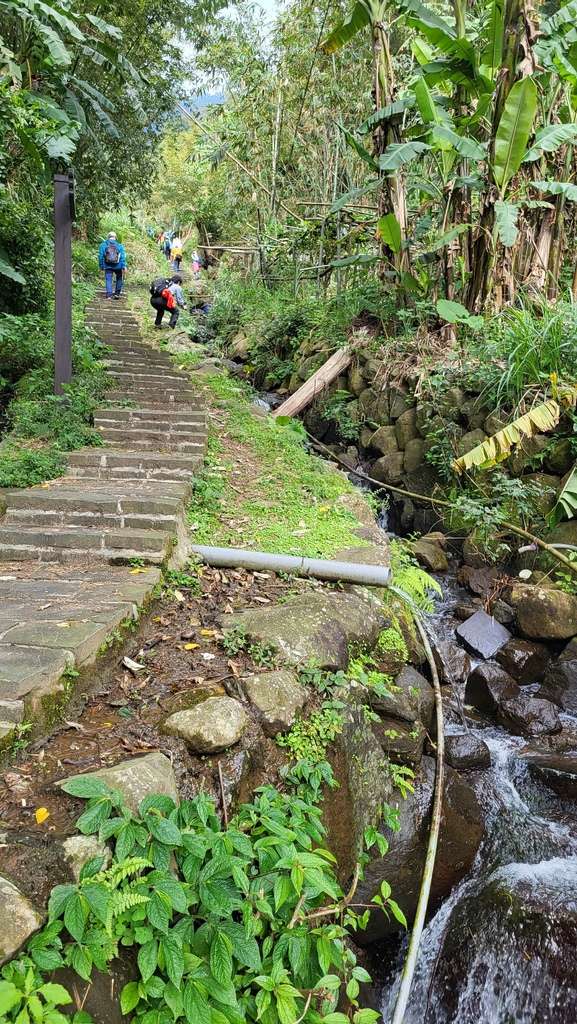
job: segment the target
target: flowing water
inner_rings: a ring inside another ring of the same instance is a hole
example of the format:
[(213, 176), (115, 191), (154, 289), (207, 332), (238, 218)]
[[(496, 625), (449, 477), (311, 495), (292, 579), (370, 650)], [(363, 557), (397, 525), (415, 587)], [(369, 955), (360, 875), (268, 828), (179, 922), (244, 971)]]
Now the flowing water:
[[(574, 802), (563, 800), (534, 780), (518, 754), (527, 741), (498, 728), (468, 723), (471, 732), (480, 736), (491, 749), (491, 769), (467, 774), (485, 814), (486, 834), (471, 872), (428, 923), (423, 935), (414, 981), (404, 1024), (577, 1024), (577, 808)], [(396, 960), (381, 999), (384, 1024), (391, 1020), (409, 939), (396, 952)], [(449, 591), (432, 624), (438, 636), (455, 639), (449, 619), (452, 596)], [(448, 730), (463, 731), (457, 715)]]

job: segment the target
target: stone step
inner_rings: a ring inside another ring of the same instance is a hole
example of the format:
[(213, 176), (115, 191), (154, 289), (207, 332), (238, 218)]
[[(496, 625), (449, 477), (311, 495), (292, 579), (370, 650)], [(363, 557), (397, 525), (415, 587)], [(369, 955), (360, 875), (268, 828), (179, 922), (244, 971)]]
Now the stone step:
[(160, 355), (135, 353), (131, 355), (112, 352), (102, 361), (108, 366), (116, 366), (123, 367), (127, 372), (142, 367), (146, 372), (151, 366), (174, 371), (176, 368), (170, 359)]
[(150, 372), (134, 370), (117, 370), (111, 371), (111, 376), (120, 384), (126, 384), (147, 387), (154, 387), (161, 383), (165, 383), (170, 387), (183, 384), (186, 386), (190, 386), (190, 379), (185, 374), (174, 371), (170, 373), (151, 367)]
[(104, 400), (117, 404), (124, 401), (133, 403), (137, 406), (141, 406), (144, 401), (147, 409), (152, 402), (152, 407), (162, 408), (166, 404), (184, 405), (189, 408), (194, 405), (195, 397), (191, 390), (180, 390), (172, 388), (159, 392), (159, 388), (125, 388), (104, 392)]
[(171, 429), (165, 429), (148, 426), (132, 424), (128, 426), (116, 424), (118, 425), (102, 427), (99, 431), (106, 443), (113, 442), (117, 444), (124, 444), (126, 450), (130, 450), (132, 445), (136, 442), (146, 442), (156, 445), (162, 450), (164, 442), (185, 443), (192, 445), (197, 449), (199, 454), (204, 452), (206, 437), (206, 431), (202, 429), (194, 430), (184, 428), (179, 425)]
[(55, 526), (76, 528), (116, 530), (130, 528), (163, 531), (176, 529), (178, 516), (182, 510), (187, 491), (185, 486), (180, 487), (178, 493), (168, 494), (146, 492), (139, 496), (133, 491), (131, 495), (122, 496), (105, 492), (66, 488), (61, 486), (49, 491), (32, 489), (13, 492), (6, 496), (8, 507), (4, 520), (5, 526), (28, 525), (42, 528)]
[(109, 408), (96, 410), (94, 417), (94, 427), (112, 426), (124, 423), (129, 423), (138, 429), (145, 428), (172, 430), (178, 426), (188, 429), (196, 428), (206, 430), (207, 418), (206, 413), (201, 410), (169, 410), (140, 408), (136, 409), (128, 407), (126, 408)]
[(161, 531), (130, 529), (106, 530), (74, 528), (67, 529), (12, 526), (2, 526), (0, 530), (0, 561), (36, 560), (48, 562), (64, 562), (93, 561), (114, 563), (125, 562), (137, 557), (150, 564), (161, 564), (173, 548), (173, 531)]
[(68, 476), (95, 480), (118, 481), (123, 484), (134, 481), (185, 482), (189, 480), (195, 468), (201, 464), (203, 456), (186, 454), (163, 454), (147, 452), (114, 451), (110, 450), (97, 452), (85, 450), (71, 453), (68, 459)]

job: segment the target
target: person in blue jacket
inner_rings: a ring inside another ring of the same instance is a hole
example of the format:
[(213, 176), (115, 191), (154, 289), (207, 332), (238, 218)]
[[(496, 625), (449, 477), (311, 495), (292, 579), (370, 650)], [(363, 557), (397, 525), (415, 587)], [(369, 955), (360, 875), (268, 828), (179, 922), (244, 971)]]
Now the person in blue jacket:
[[(101, 243), (99, 254), (99, 266), (105, 275), (106, 299), (120, 299), (126, 263), (124, 248), (118, 240), (115, 232), (109, 232), (107, 239)], [(115, 278), (115, 290), (113, 294), (113, 274)]]

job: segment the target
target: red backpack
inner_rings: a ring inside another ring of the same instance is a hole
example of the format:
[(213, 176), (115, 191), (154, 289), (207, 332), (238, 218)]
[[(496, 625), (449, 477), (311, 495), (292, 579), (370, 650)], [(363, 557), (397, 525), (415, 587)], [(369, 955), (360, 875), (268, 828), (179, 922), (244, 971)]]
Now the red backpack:
[(162, 296), (166, 301), (168, 309), (175, 309), (177, 306), (177, 302), (175, 297), (173, 293), (166, 287), (162, 292)]

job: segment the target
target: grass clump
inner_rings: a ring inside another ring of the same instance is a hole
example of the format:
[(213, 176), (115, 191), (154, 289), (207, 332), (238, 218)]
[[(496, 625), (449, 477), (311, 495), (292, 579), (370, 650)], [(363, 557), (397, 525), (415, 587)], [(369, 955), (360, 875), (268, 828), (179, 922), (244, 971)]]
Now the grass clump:
[(203, 473), (197, 478), (189, 515), (196, 541), (200, 543), (236, 547), (247, 547), (279, 553), (302, 555), (308, 557), (330, 557), (341, 548), (363, 543), (351, 532), (360, 524), (340, 500), (344, 495), (356, 493), (345, 476), (306, 450), (304, 433), (298, 421), (282, 426), (270, 417), (260, 418), (251, 412), (251, 390), (221, 375), (203, 378), (203, 394), (216, 408), (217, 433), (213, 431), (209, 444), (207, 463)]

